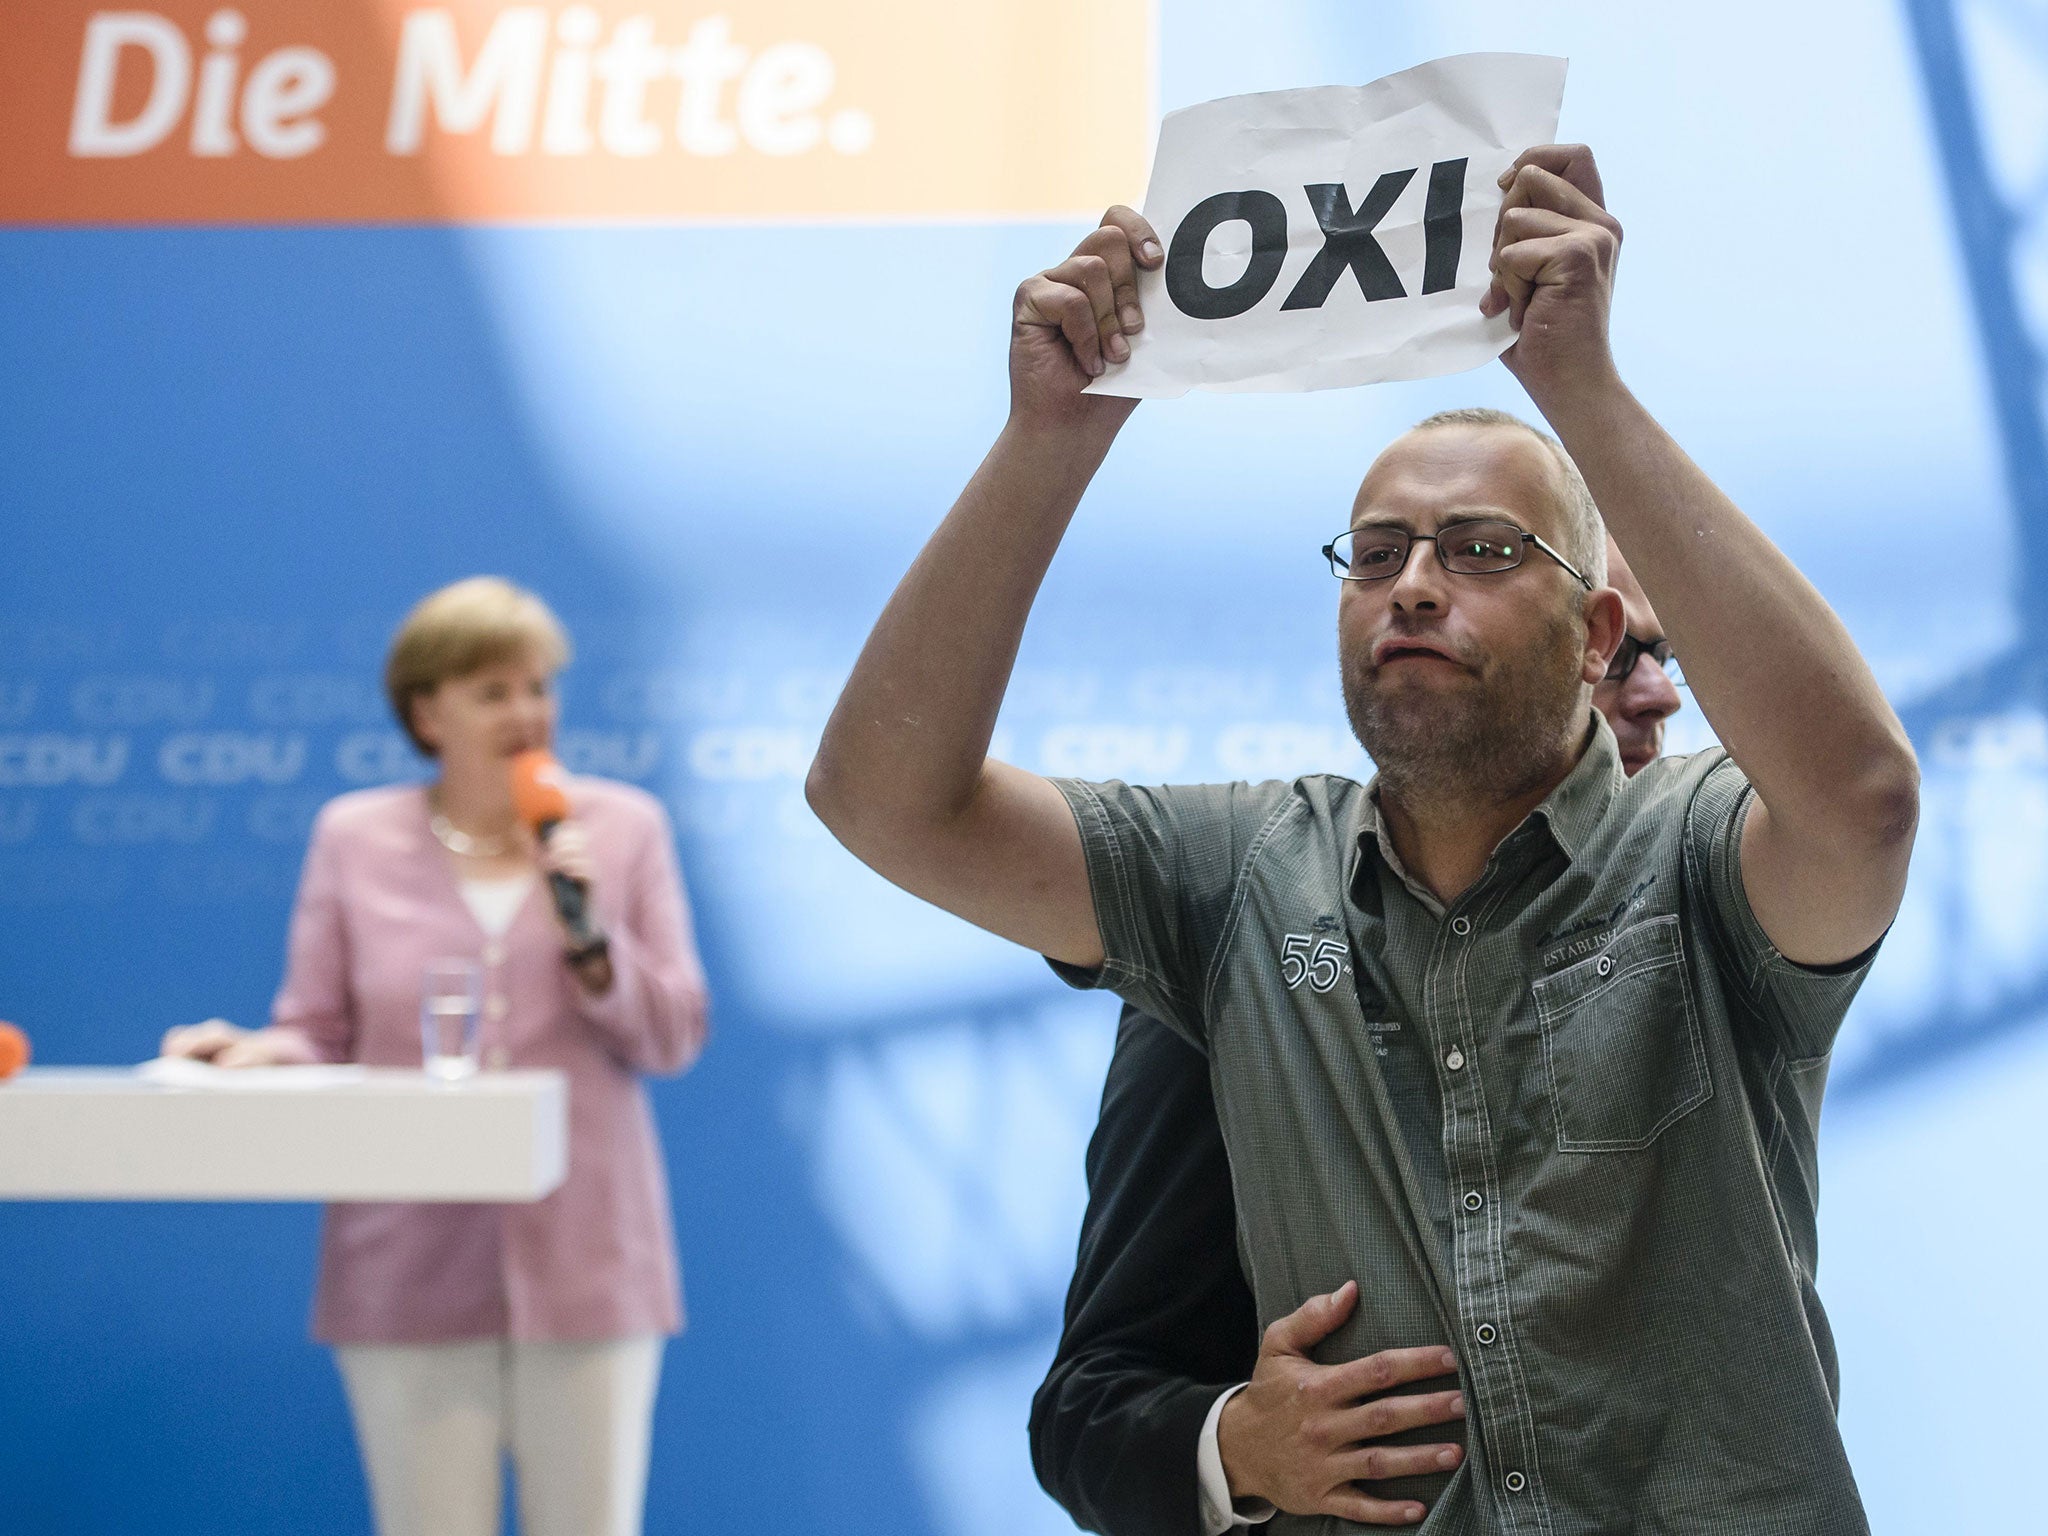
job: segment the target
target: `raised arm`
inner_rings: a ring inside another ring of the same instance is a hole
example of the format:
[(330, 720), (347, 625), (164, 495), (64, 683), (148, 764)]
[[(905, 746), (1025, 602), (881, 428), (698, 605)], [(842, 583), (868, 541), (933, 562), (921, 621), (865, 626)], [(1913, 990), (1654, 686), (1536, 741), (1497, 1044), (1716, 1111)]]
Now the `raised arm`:
[(1598, 171), (1583, 145), (1532, 149), (1511, 169), (1494, 252), (1495, 283), (1484, 308), (1510, 311), (1520, 337), (1504, 358), (1575, 460), (1610, 530), (1663, 621), (1698, 704), (1757, 793), (1742, 835), (1741, 870), (1751, 908), (1773, 944), (1790, 960), (1812, 965), (1840, 963), (1865, 951), (1890, 925), (1902, 895), (1918, 811), (1918, 767), (1903, 728), (1839, 618), (1779, 549), (1713, 484), (1622, 384), (1608, 346), (1607, 322), (1620, 227), (1604, 210)]
[(1134, 272), (1164, 259), (1156, 237), (1140, 215), (1118, 206), (1065, 262), (1023, 283), (1015, 297), (1010, 357), (1011, 410), (995, 446), (891, 597), (832, 712), (806, 783), (807, 799), (822, 821), (855, 854), (892, 882), (972, 922), (1064, 962), (1093, 967), (1103, 959), (1078, 829), (1064, 798), (1048, 780), (989, 758), (987, 750), (1032, 602), (1072, 514), (1135, 402), (1081, 393), (1091, 378), (1129, 354), (1126, 337), (1141, 327)]

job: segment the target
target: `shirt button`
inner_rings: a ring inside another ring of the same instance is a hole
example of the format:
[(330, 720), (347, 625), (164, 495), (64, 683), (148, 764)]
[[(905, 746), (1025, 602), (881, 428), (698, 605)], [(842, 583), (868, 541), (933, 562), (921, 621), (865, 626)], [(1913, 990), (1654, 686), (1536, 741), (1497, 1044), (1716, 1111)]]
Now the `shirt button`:
[(1462, 1070), (1466, 1063), (1466, 1059), (1463, 1052), (1457, 1046), (1453, 1046), (1447, 1051), (1444, 1061), (1447, 1069), (1454, 1072)]
[(1463, 1204), (1465, 1209), (1470, 1212), (1476, 1212), (1483, 1208), (1484, 1202), (1484, 1196), (1478, 1191), (1474, 1190), (1466, 1193), (1463, 1198)]
[(1461, 915), (1453, 920), (1452, 924), (1453, 932), (1459, 936), (1469, 935), (1473, 926), (1469, 917)]
[(1475, 1336), (1482, 1345), (1492, 1345), (1498, 1337), (1495, 1327), (1490, 1323), (1480, 1323), (1475, 1330)]
[(1512, 1470), (1507, 1473), (1503, 1480), (1505, 1488), (1511, 1493), (1520, 1493), (1526, 1486), (1526, 1479), (1523, 1473), (1518, 1470)]
[(501, 942), (493, 940), (486, 944), (483, 951), (483, 958), (486, 964), (492, 966), (497, 966), (503, 964), (505, 957), (505, 948)]
[(1601, 956), (1596, 965), (1596, 971), (1599, 976), (1604, 977), (1610, 974), (1613, 969), (1613, 961), (1611, 956)]
[(503, 995), (495, 994), (488, 998), (486, 1005), (486, 1016), (494, 1021), (502, 1020), (508, 1012), (508, 1001)]

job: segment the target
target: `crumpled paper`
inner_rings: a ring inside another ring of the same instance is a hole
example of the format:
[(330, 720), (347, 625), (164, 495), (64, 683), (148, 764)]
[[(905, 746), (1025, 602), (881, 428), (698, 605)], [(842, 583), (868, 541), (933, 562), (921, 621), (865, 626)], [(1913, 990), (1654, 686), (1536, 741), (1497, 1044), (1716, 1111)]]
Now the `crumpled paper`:
[[(1445, 57), (1358, 87), (1332, 86), (1228, 97), (1171, 113), (1163, 120), (1144, 212), (1168, 250), (1167, 269), (1139, 273), (1138, 288), (1146, 326), (1131, 342), (1131, 357), (1086, 386), (1089, 393), (1167, 399), (1197, 388), (1225, 391), (1301, 391), (1442, 375), (1472, 369), (1498, 356), (1515, 339), (1506, 314), (1482, 319), (1477, 306), (1488, 285), (1493, 228), (1503, 196), (1496, 180), (1526, 148), (1554, 141), (1566, 70), (1563, 58), (1494, 53)], [(1198, 205), (1232, 192), (1251, 195), (1217, 207), (1246, 210), (1264, 220), (1265, 240), (1245, 218), (1226, 218), (1203, 239)], [(1187, 312), (1169, 292), (1169, 270), (1179, 293), (1201, 308), (1231, 309), (1269, 283), (1242, 312), (1207, 318)], [(1277, 240), (1279, 211), (1285, 222), (1284, 255)]]

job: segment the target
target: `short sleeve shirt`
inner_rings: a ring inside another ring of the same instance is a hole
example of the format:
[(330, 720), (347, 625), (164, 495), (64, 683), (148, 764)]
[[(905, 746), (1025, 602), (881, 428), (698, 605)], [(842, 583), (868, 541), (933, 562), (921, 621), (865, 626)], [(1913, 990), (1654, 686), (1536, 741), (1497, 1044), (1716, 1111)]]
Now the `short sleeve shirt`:
[[(1262, 1324), (1355, 1277), (1361, 1296), (1353, 1318), (1322, 1347), (1325, 1361), (1440, 1341), (1456, 1348), (1468, 1401), (1468, 1459), (1430, 1487), (1427, 1532), (1864, 1532), (1868, 1529), (1835, 1422), (1836, 1355), (1815, 1290), (1817, 1117), (1832, 1039), (1872, 957), (1823, 971), (1793, 964), (1776, 950), (1748, 907), (1738, 857), (1751, 786), (1719, 749), (1622, 773), (1611, 729), (1595, 714), (1578, 766), (1499, 848), (1474, 886), (1444, 906), (1400, 868), (1369, 785), (1330, 775), (1264, 784), (1151, 788), (1057, 780), (1080, 825), (1106, 960), (1097, 973), (1056, 966), (1075, 985), (1108, 986), (1206, 1049), (1238, 1194), (1241, 1234)], [(1354, 1530), (1341, 1519), (1280, 1516), (1271, 1536)]]

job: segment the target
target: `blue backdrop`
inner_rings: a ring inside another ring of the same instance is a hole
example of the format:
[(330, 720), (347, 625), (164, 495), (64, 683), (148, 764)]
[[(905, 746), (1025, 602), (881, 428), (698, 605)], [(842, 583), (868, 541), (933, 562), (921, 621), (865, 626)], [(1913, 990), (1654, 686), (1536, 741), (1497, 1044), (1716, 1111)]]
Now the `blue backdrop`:
[[(657, 1084), (694, 1324), (667, 1358), (648, 1528), (1026, 1535), (1070, 1529), (1031, 1481), (1022, 1424), (1056, 1331), (1114, 1006), (1064, 992), (1036, 959), (883, 888), (821, 832), (800, 797), (815, 735), (868, 623), (1001, 422), (1009, 290), (1071, 247), (1078, 227), (7, 232), (0, 242), (0, 856), (0, 1012), (30, 1029), (45, 1064), (135, 1062), (173, 1022), (265, 1016), (310, 815), (341, 789), (418, 774), (374, 683), (388, 632), (418, 594), (484, 569), (543, 590), (576, 635), (560, 751), (571, 767), (645, 783), (675, 815), (717, 1000), (713, 1046), (687, 1080)], [(2027, 1528), (2036, 1504), (2017, 1468), (2038, 1450), (2043, 1147), (2035, 1128), (2048, 1093), (2048, 738), (2035, 645), (2048, 623), (2037, 345), (2048, 320), (2048, 249), (2038, 228), (2048, 36), (2026, 6), (1729, 3), (1710, 8), (1367, 7), (1165, 0), (1161, 102), (1354, 79), (1474, 47), (1570, 54), (1563, 134), (1595, 145), (1627, 235), (1615, 336), (1631, 384), (1836, 603), (1913, 724), (1927, 783), (1907, 908), (1842, 1038), (1824, 1136), (1823, 1289), (1843, 1351), (1844, 1423), (1878, 1531)], [(1494, 366), (1454, 379), (1303, 397), (1198, 397), (1141, 409), (1079, 517), (1034, 618), (998, 750), (1039, 769), (1157, 780), (1364, 768), (1335, 695), (1332, 585), (1317, 556), (1370, 456), (1405, 423), (1448, 404), (1528, 406)], [(316, 1212), (300, 1207), (0, 1205), (0, 1531), (366, 1531), (366, 1505), (335, 1375), (305, 1334)], [(1688, 714), (1673, 749), (1709, 739)]]

